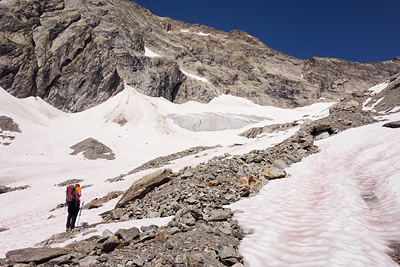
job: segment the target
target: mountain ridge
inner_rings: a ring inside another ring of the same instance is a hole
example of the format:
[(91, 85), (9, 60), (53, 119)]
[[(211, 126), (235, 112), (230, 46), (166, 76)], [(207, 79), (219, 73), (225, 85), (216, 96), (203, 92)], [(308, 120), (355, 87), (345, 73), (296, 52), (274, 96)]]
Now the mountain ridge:
[[(303, 61), (269, 48), (255, 37), (238, 30), (223, 32), (203, 25), (186, 23), (153, 15), (150, 11), (130, 1), (120, 0), (86, 1), (74, 0), (23, 0), (19, 1), (1, 1), (1, 17), (4, 23), (0, 28), (0, 86), (16, 97), (38, 96), (59, 109), (71, 112), (81, 111), (99, 104), (122, 90), (124, 81), (146, 95), (163, 97), (175, 103), (182, 103), (193, 100), (205, 103), (221, 94), (230, 94), (247, 98), (258, 104), (292, 107), (314, 103), (321, 98), (336, 99), (354, 92), (359, 92), (385, 80), (400, 71), (400, 64), (397, 60), (364, 64), (335, 59), (313, 57)], [(144, 55), (146, 46), (161, 56), (152, 58)], [(187, 76), (184, 72), (206, 78), (210, 83), (205, 83)]]

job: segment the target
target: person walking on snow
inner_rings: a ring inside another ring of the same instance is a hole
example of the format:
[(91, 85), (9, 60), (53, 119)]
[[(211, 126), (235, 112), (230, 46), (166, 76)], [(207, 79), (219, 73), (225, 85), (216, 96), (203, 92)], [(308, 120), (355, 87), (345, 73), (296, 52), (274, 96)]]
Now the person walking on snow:
[(66, 230), (69, 231), (75, 228), (75, 224), (80, 208), (80, 203), (81, 191), (80, 186), (81, 185), (77, 184), (75, 186), (71, 186), (67, 187), (67, 199), (66, 204), (68, 207), (68, 214), (66, 226)]

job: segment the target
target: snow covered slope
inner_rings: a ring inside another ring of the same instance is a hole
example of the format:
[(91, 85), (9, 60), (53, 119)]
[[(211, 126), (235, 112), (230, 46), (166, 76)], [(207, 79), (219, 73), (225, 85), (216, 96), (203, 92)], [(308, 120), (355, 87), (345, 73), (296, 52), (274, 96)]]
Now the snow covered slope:
[[(66, 212), (63, 208), (54, 209), (65, 200), (64, 192), (65, 188), (56, 185), (70, 179), (84, 179), (80, 186), (89, 186), (83, 189), (83, 199), (86, 203), (95, 198), (101, 197), (110, 192), (127, 189), (133, 181), (154, 170), (143, 171), (126, 177), (124, 181), (116, 183), (109, 183), (104, 180), (124, 174), (152, 159), (187, 149), (196, 146), (219, 146), (200, 155), (183, 158), (175, 161), (168, 166), (176, 171), (185, 166), (196, 165), (213, 157), (227, 153), (240, 154), (259, 148), (264, 148), (281, 141), (295, 132), (296, 128), (280, 133), (267, 134), (255, 139), (247, 139), (238, 135), (251, 127), (273, 124), (320, 117), (328, 114), (329, 102), (291, 110), (260, 106), (241, 98), (224, 95), (207, 104), (191, 102), (180, 105), (174, 104), (162, 98), (154, 98), (142, 95), (127, 85), (123, 91), (99, 106), (80, 113), (70, 114), (59, 111), (38, 98), (16, 99), (0, 89), (0, 115), (12, 118), (19, 126), (21, 133), (14, 133), (15, 137), (8, 146), (0, 145), (0, 184), (12, 187), (29, 185), (29, 189), (0, 194), (1, 209), (0, 228), (10, 228), (0, 234), (0, 258), (9, 250), (31, 246), (55, 234), (65, 230)], [(115, 160), (88, 160), (81, 154), (72, 157), (70, 147), (87, 138), (94, 138), (112, 149), (115, 154)], [(98, 214), (111, 209), (118, 199), (114, 199), (99, 209), (85, 210), (81, 220), (93, 224), (101, 220)], [(198, 116), (202, 124), (206, 124), (209, 131), (191, 131), (180, 127), (169, 118), (172, 114), (184, 124), (191, 124), (187, 120)], [(213, 129), (213, 118), (217, 114), (224, 119), (227, 130), (218, 130), (218, 125)], [(238, 129), (237, 118), (254, 118), (259, 118)], [(244, 144), (241, 146), (231, 146), (234, 144)]]
[[(0, 90), (0, 115), (12, 118), (19, 126), (21, 133), (13, 133), (15, 137), (8, 146), (0, 145), (0, 183), (11, 187), (29, 185), (29, 189), (0, 194), (1, 209), (0, 228), (10, 228), (0, 234), (0, 258), (9, 250), (32, 246), (54, 234), (64, 231), (67, 212), (62, 208), (53, 210), (59, 204), (64, 203), (64, 188), (55, 185), (70, 179), (83, 179), (83, 199), (86, 203), (97, 197), (101, 197), (111, 191), (124, 190), (134, 181), (155, 170), (144, 171), (126, 176), (124, 181), (110, 184), (104, 180), (126, 173), (150, 159), (176, 152), (195, 146), (207, 146), (222, 145), (199, 154), (178, 159), (166, 166), (176, 171), (185, 166), (194, 166), (213, 157), (227, 153), (240, 154), (256, 149), (261, 149), (281, 141), (297, 130), (293, 128), (285, 132), (266, 134), (254, 139), (247, 139), (238, 135), (251, 127), (320, 117), (326, 115), (329, 104), (318, 104), (293, 110), (280, 109), (256, 105), (245, 99), (224, 95), (207, 104), (191, 102), (180, 105), (170, 103), (162, 98), (153, 98), (142, 95), (132, 88), (126, 87), (124, 91), (99, 106), (78, 114), (66, 114), (35, 98), (19, 100)], [(327, 139), (316, 141), (322, 152), (311, 156), (287, 169), (291, 177), (269, 182), (257, 196), (231, 205), (241, 226), (250, 233), (241, 241), (240, 250), (248, 266), (397, 266), (386, 253), (391, 242), (400, 240), (400, 165), (398, 161), (400, 136), (397, 129), (383, 128), (382, 122), (349, 130)], [(87, 160), (82, 155), (72, 156), (69, 147), (89, 137), (95, 138), (111, 148), (116, 156), (115, 160)], [(81, 220), (91, 224), (101, 220), (99, 214), (112, 208), (119, 199), (114, 199), (98, 209), (84, 210)], [(170, 218), (155, 218), (107, 225), (107, 229), (115, 230), (119, 228), (153, 224), (165, 225)], [(225, 130), (220, 130), (219, 125), (212, 126), (216, 115), (229, 127)], [(205, 125), (208, 131), (191, 131), (189, 126), (198, 123)], [(400, 111), (383, 117), (392, 120), (400, 120)], [(255, 119), (238, 129), (238, 120)], [(231, 146), (238, 142), (243, 146)], [(98, 227), (99, 234), (105, 228)]]
[[(239, 250), (249, 266), (399, 266), (386, 254), (389, 250), (388, 245), (400, 239), (400, 137), (399, 130), (383, 127), (381, 122), (375, 124), (352, 129), (316, 143), (322, 152), (311, 156), (289, 168), (290, 179), (275, 180), (268, 183), (256, 197), (240, 201), (230, 206), (237, 211), (236, 216), (244, 230), (254, 232), (245, 238)], [(392, 120), (400, 120), (400, 112), (386, 117)]]

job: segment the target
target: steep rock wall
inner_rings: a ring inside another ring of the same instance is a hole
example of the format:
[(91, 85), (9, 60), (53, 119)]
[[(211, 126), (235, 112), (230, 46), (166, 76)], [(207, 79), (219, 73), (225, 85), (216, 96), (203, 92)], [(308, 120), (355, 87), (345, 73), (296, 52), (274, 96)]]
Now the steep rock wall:
[[(223, 93), (245, 97), (259, 104), (289, 107), (313, 103), (321, 97), (335, 99), (350, 93), (364, 90), (400, 72), (400, 64), (398, 60), (365, 64), (325, 58), (311, 58), (304, 61), (284, 54), (270, 48), (257, 39), (242, 31), (234, 30), (228, 33), (197, 24), (193, 25), (167, 18), (158, 17), (133, 2), (122, 0), (16, 0), (1, 0), (0, 8), (0, 86), (17, 97), (38, 96), (60, 109), (72, 112), (81, 111), (101, 103), (122, 90), (124, 81), (149, 96), (160, 96), (177, 103), (181, 103), (191, 100), (206, 102)], [(159, 57), (145, 57), (145, 47), (161, 56)], [(204, 78), (207, 82), (185, 75), (183, 71)]]

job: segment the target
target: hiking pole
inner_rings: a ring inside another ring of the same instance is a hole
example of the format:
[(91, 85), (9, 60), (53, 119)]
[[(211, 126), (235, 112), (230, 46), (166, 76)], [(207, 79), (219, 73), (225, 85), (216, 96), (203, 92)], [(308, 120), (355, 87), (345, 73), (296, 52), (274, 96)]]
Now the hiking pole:
[(84, 201), (83, 201), (81, 206), (80, 209), (79, 214), (78, 221), (77, 225), (79, 225), (80, 215), (81, 217), (82, 208), (84, 204)]

